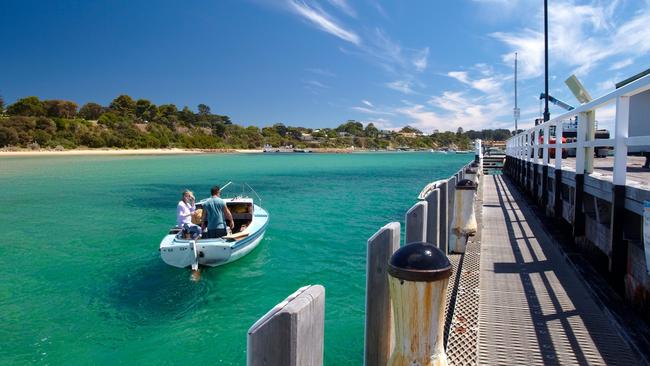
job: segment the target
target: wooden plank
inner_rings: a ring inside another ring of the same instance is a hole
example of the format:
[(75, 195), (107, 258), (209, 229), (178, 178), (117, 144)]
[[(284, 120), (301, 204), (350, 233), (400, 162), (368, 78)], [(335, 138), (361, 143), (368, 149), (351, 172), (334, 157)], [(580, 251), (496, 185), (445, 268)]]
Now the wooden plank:
[(320, 285), (309, 285), (301, 288), (277, 305), (255, 323), (248, 331), (247, 344), (247, 365), (252, 366), (262, 365), (313, 366), (319, 366), (323, 364), (323, 355), (325, 288)]
[(387, 365), (393, 345), (394, 332), (393, 328), (392, 309), (390, 301), (387, 269), (389, 260), (392, 255), (400, 246), (400, 223), (392, 222), (383, 227), (368, 240), (367, 247), (366, 290), (366, 305), (364, 359), (364, 365), (372, 366), (379, 365)]
[(428, 204), (427, 201), (419, 201), (408, 210), (405, 216), (406, 229), (405, 238), (405, 244), (417, 242), (425, 242), (427, 235), (427, 208)]

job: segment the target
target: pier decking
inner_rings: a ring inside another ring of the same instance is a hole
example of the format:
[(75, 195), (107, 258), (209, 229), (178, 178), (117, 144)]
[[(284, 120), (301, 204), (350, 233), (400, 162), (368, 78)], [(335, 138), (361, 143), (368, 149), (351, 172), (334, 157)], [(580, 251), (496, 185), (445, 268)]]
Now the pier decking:
[(614, 325), (592, 297), (589, 290), (549, 236), (520, 193), (505, 176), (484, 176), (483, 183), (483, 226), (481, 242), (480, 289), (478, 340), (478, 364), (582, 364), (635, 365), (641, 363), (619, 333)]

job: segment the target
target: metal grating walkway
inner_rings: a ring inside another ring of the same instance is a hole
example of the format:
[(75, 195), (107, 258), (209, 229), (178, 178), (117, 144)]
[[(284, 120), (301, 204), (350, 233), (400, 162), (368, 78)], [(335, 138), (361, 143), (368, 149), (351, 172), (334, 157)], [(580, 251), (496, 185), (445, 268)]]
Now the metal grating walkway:
[(478, 365), (507, 364), (553, 364), (635, 365), (640, 363), (601, 308), (595, 302), (577, 274), (564, 259), (561, 253), (515, 187), (501, 175), (483, 177), (483, 213), (480, 268), (480, 289), (478, 341)]

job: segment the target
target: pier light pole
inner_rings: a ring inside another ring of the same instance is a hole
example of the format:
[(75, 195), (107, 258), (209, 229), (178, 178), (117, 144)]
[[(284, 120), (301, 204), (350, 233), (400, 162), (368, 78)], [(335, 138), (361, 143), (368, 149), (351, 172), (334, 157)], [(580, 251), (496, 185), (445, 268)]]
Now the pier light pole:
[(548, 0), (544, 0), (544, 40), (545, 54), (544, 52), (545, 58), (545, 106), (543, 116), (543, 121), (547, 121), (550, 119), (549, 104), (548, 106), (549, 101), (548, 72), (548, 4), (547, 6)]

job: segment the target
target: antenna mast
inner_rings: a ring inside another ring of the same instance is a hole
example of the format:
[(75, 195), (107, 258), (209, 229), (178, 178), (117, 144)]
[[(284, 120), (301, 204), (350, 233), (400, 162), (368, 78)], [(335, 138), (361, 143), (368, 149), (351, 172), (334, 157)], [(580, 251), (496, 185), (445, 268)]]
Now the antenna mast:
[(514, 95), (515, 99), (514, 115), (515, 129), (515, 133), (517, 133), (518, 129), (518, 120), (520, 116), (520, 110), (518, 107), (517, 83), (517, 52), (515, 52), (515, 56), (514, 71), (515, 74), (514, 79)]

